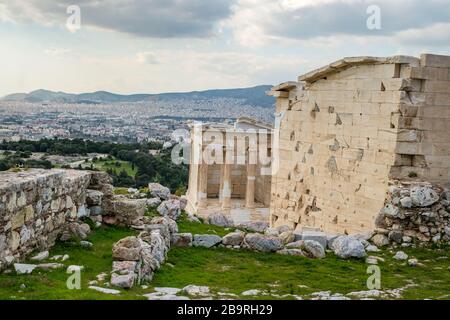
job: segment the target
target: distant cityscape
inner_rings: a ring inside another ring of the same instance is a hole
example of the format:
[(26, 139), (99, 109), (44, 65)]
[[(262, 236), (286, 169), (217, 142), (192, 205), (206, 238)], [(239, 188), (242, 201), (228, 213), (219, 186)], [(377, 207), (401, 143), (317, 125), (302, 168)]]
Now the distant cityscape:
[(187, 98), (158, 100), (154, 99), (138, 102), (90, 103), (40, 102), (14, 101), (0, 101), (0, 141), (39, 140), (43, 138), (59, 137), (64, 138), (80, 138), (98, 141), (109, 141), (125, 143), (132, 142), (159, 141), (168, 141), (174, 129), (188, 128), (188, 124), (193, 121), (225, 123), (231, 123), (240, 116), (246, 116), (269, 123), (273, 122), (274, 112), (273, 108), (262, 107), (248, 104), (246, 100), (223, 97), (215, 97), (210, 99), (191, 99)]

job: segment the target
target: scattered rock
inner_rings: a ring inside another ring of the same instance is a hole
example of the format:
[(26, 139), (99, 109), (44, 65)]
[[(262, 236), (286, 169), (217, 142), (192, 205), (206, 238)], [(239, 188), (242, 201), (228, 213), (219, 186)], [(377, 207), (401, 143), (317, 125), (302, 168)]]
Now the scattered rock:
[(241, 295), (246, 296), (258, 296), (264, 293), (264, 292), (258, 289), (250, 289), (252, 290), (248, 290), (241, 293)]
[(244, 240), (245, 234), (245, 233), (241, 231), (237, 231), (228, 234), (222, 238), (222, 244), (226, 245), (227, 246), (241, 246)]
[(171, 241), (172, 246), (177, 247), (191, 247), (192, 245), (193, 237), (191, 233), (174, 233), (176, 234), (172, 234)]
[(406, 260), (408, 259), (408, 255), (402, 251), (398, 251), (393, 258), (397, 260)]
[(368, 246), (364, 249), (368, 252), (379, 252), (380, 250), (377, 246), (373, 245), (370, 245)]
[(193, 246), (196, 247), (201, 247), (210, 248), (215, 246), (221, 243), (222, 239), (222, 238), (216, 235), (194, 235), (193, 242)]
[(361, 242), (355, 238), (348, 236), (340, 236), (333, 242), (332, 249), (337, 256), (344, 259), (353, 258), (362, 258), (366, 256), (365, 248)]
[(32, 264), (23, 264), (15, 263), (14, 266), (15, 270), (17, 274), (31, 274), (33, 271), (37, 266)]
[(85, 248), (91, 248), (93, 247), (93, 243), (92, 243), (88, 241), (80, 241), (80, 246), (81, 246)]
[(96, 286), (89, 286), (89, 290), (90, 289), (106, 294), (119, 295), (121, 292), (118, 290), (111, 289), (98, 287)]
[(244, 239), (244, 242), (247, 247), (253, 250), (264, 252), (275, 252), (283, 249), (283, 243), (280, 238), (267, 236), (257, 233), (253, 233), (251, 234), (247, 234)]
[(183, 292), (191, 296), (202, 296), (209, 295), (210, 291), (209, 287), (205, 286), (188, 285), (182, 289), (182, 293)]
[(84, 270), (84, 266), (75, 265), (71, 265), (67, 268), (66, 272), (69, 273), (71, 273)]
[(37, 265), (38, 270), (39, 269), (46, 270), (51, 270), (60, 269), (65, 267), (65, 265), (60, 263), (44, 263), (46, 264), (41, 264)]
[(315, 258), (320, 259), (325, 258), (325, 250), (323, 246), (318, 242), (314, 240), (304, 240), (301, 245), (301, 249), (305, 254), (307, 256), (311, 258)]
[(217, 226), (226, 228), (233, 227), (234, 224), (232, 219), (228, 217), (221, 213), (215, 213), (210, 215), (209, 215), (207, 220), (209, 224)]
[(419, 263), (417, 259), (409, 259), (408, 261), (408, 265), (412, 267), (414, 267), (418, 266)]
[(170, 189), (161, 185), (162, 184), (154, 183), (149, 183), (148, 188), (150, 193), (152, 197), (156, 197), (161, 199), (164, 200), (168, 200), (170, 197)]
[(44, 251), (42, 252), (41, 252), (35, 256), (34, 256), (29, 260), (36, 261), (42, 261), (48, 258), (49, 257), (49, 253), (48, 251)]
[(269, 227), (269, 223), (261, 221), (249, 221), (238, 224), (240, 225), (237, 226), (242, 229), (248, 230), (252, 232), (264, 233), (267, 228)]
[(375, 246), (376, 245), (377, 247), (381, 247), (389, 245), (389, 240), (387, 236), (383, 234), (376, 234), (371, 240)]
[(403, 237), (403, 233), (401, 231), (397, 230), (392, 230), (394, 231), (389, 232), (388, 237), (388, 239), (399, 244), (402, 243)]
[(136, 280), (136, 277), (134, 273), (132, 273), (121, 275), (117, 275), (116, 273), (112, 273), (111, 278), (111, 285), (118, 287), (125, 288), (123, 289), (128, 289), (132, 288)]

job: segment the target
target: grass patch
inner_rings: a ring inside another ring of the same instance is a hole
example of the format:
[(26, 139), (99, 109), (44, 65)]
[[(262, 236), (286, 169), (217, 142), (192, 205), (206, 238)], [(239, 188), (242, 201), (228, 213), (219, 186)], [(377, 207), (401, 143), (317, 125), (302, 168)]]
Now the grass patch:
[(187, 216), (184, 212), (178, 221), (177, 221), (180, 233), (192, 233), (193, 235), (198, 234), (214, 234), (222, 237), (231, 232), (235, 231), (235, 228), (225, 228), (207, 224), (201, 223), (192, 222), (188, 221)]

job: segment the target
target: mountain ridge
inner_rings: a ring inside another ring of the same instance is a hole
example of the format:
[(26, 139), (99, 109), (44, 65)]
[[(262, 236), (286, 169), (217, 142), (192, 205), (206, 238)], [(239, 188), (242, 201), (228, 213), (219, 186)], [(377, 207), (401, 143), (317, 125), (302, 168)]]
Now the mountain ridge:
[(106, 91), (99, 91), (88, 93), (80, 93), (78, 94), (52, 91), (43, 89), (36, 90), (29, 93), (15, 93), (7, 95), (1, 98), (0, 101), (18, 101), (40, 103), (50, 102), (71, 103), (89, 103), (94, 104), (103, 103), (126, 102), (138, 102), (152, 99), (167, 100), (178, 99), (182, 98), (189, 99), (205, 99), (228, 98), (233, 98), (242, 100), (247, 104), (255, 106), (268, 107), (273, 107), (274, 103), (274, 99), (264, 94), (273, 86), (269, 85), (261, 85), (247, 88), (221, 89), (214, 89), (201, 91), (181, 92), (173, 92), (153, 94), (132, 94), (126, 95), (118, 94)]

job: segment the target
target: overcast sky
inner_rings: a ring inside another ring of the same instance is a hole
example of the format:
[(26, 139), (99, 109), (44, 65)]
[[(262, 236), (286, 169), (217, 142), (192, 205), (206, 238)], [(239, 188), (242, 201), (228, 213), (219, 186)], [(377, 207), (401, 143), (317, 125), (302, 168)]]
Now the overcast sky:
[[(264, 84), (272, 84), (295, 79), (298, 75), (343, 57), (363, 55), (384, 56), (402, 54), (418, 56), (422, 52), (450, 54), (450, 0), (382, 0), (376, 1), (354, 0), (58, 0), (0, 0), (0, 96), (15, 92), (27, 92), (41, 88), (77, 93), (104, 90), (120, 93), (145, 93), (243, 87)], [(71, 33), (66, 26), (68, 5), (78, 5), (81, 11), (81, 29)], [(381, 29), (369, 30), (367, 7), (377, 5), (381, 11)]]

